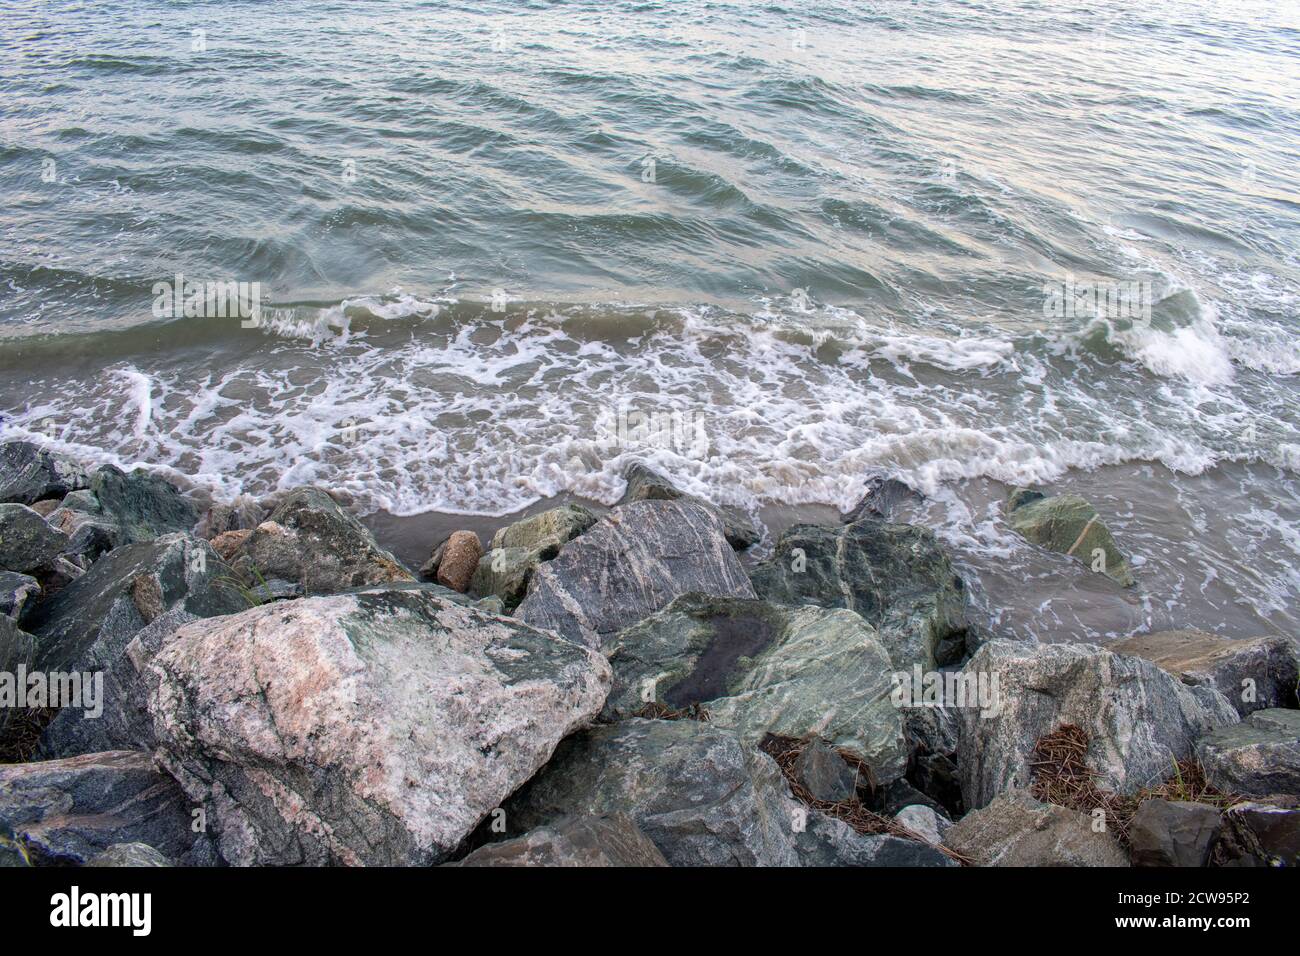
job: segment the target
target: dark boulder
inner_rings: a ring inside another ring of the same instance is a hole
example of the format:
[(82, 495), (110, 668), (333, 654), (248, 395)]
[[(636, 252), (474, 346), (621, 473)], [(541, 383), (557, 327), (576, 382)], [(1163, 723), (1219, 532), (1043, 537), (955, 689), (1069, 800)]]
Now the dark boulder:
[(0, 445), (0, 502), (25, 504), (29, 505), (42, 500), (62, 497), (72, 491), (87, 487), (90, 478), (84, 468), (71, 460), (26, 441), (8, 441)]
[(1149, 867), (1200, 867), (1206, 864), (1212, 846), (1219, 833), (1221, 812), (1215, 807), (1202, 803), (1148, 799), (1140, 805), (1129, 827), (1130, 848), (1133, 865)]
[(38, 514), (29, 507), (19, 504), (0, 504), (0, 569), (21, 574), (31, 574), (50, 569), (58, 557), (69, 545), (68, 536), (52, 527)]
[(603, 816), (586, 816), (559, 820), (552, 826), (543, 826), (516, 838), (481, 847), (453, 865), (464, 867), (512, 867), (519, 866), (566, 867), (664, 867), (669, 865), (660, 851), (626, 814), (614, 813)]
[(1210, 783), (1224, 792), (1256, 797), (1274, 794), (1300, 795), (1300, 710), (1270, 709), (1253, 712), (1240, 723), (1222, 727), (1203, 737), (1197, 744), (1197, 753)]

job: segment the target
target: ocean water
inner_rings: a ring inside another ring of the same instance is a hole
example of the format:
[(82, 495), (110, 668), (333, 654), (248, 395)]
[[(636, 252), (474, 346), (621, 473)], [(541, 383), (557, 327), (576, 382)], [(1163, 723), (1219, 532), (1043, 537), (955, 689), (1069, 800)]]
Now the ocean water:
[[(146, 466), (218, 500), (314, 482), (345, 492), (375, 522), (436, 514), (493, 521), (564, 494), (612, 504), (628, 460), (645, 459), (692, 491), (750, 511), (769, 525), (852, 506), (870, 474), (894, 474), (929, 496), (907, 516), (933, 525), (954, 549), (979, 608), (995, 629), (1047, 639), (1100, 640), (1146, 628), (1199, 625), (1233, 635), (1300, 632), (1300, 43), (1300, 4), (1209, 0), (860, 0), (856, 2), (191, 2), (9, 3), (0, 22), (0, 437), (33, 437), (87, 460)], [(1136, 564), (1140, 587), (1129, 592), (1014, 537), (1000, 518), (1008, 485), (1078, 490), (1095, 502)], [(248, 283), (247, 315), (167, 308), (178, 275), (191, 282)]]

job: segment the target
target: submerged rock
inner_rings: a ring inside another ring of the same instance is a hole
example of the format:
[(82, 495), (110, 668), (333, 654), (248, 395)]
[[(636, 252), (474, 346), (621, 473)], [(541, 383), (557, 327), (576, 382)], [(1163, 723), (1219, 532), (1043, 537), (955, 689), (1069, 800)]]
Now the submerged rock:
[(29, 574), (51, 568), (56, 558), (69, 546), (68, 536), (52, 527), (38, 514), (29, 507), (19, 504), (0, 504), (0, 569), (21, 574)]
[(468, 588), (483, 552), (481, 544), (477, 534), (471, 531), (456, 531), (450, 535), (441, 552), (436, 575), (437, 583), (457, 592), (464, 593)]
[(1016, 489), (1010, 496), (1007, 506), (1007, 520), (1011, 527), (1032, 543), (1077, 559), (1124, 587), (1132, 587), (1136, 584), (1126, 558), (1119, 550), (1110, 532), (1093, 506), (1079, 495), (1067, 494), (1050, 497), (1032, 489)]
[[(179, 605), (197, 616), (210, 616), (239, 610), (246, 605), (228, 585), (230, 570), (207, 544), (184, 532), (120, 547), (94, 564), (89, 571), (33, 610), (25, 624), (38, 639), (38, 665), (45, 670), (81, 669), (86, 650), (101, 639), (120, 652), (130, 637), (165, 610)], [(100, 664), (108, 663), (108, 656), (100, 656)]]
[(160, 758), (194, 800), (204, 803), (224, 857), (233, 864), (424, 865), (441, 861), (499, 803), (545, 764), (558, 742), (597, 714), (610, 685), (610, 671), (602, 655), (509, 618), (495, 617), (444, 599), (421, 587), (374, 589), (270, 605), (227, 617), (191, 622), (178, 630), (148, 664), (149, 701)]
[(279, 578), (301, 584), (308, 594), (329, 594), (353, 588), (398, 582), (414, 582), (414, 576), (389, 553), (380, 548), (369, 531), (322, 490), (308, 487), (295, 490), (287, 495), (266, 521), (257, 526), (233, 555), (232, 566), (251, 587), (259, 576), (264, 579)]
[(726, 540), (736, 551), (743, 551), (758, 541), (762, 536), (749, 518), (731, 509), (717, 507), (707, 500), (681, 492), (668, 480), (640, 462), (631, 465), (625, 472), (626, 488), (619, 504), (649, 500), (682, 501), (691, 503), (713, 514), (721, 523)]
[(916, 526), (889, 524), (870, 518), (840, 527), (798, 525), (781, 536), (772, 557), (755, 568), (750, 575), (758, 597), (777, 603), (849, 608), (876, 627), (895, 667), (908, 671), (915, 663), (928, 672), (938, 664), (955, 663), (965, 652), (965, 588), (931, 530)]
[(1084, 729), (1089, 739), (1087, 763), (1098, 775), (1098, 786), (1124, 793), (1158, 783), (1171, 773), (1175, 761), (1190, 757), (1198, 738), (1211, 730), (1238, 721), (1230, 702), (1211, 688), (1185, 686), (1147, 660), (1117, 655), (1093, 645), (1033, 645), (995, 640), (985, 646), (963, 667), (966, 674), (980, 675), (997, 689), (999, 705), (993, 713), (963, 708), (959, 760), (964, 801), (969, 808), (981, 807), (1012, 786), (1029, 788), (1031, 780), (1029, 761), (1038, 739), (1069, 723)]
[(769, 733), (796, 738), (815, 734), (862, 757), (871, 768), (876, 784), (885, 784), (903, 775), (907, 759), (901, 713), (890, 698), (892, 664), (875, 630), (856, 613), (842, 609), (779, 606), (762, 601), (691, 594), (677, 599), (666, 609), (617, 634), (605, 647), (616, 677), (605, 712), (608, 717), (628, 716), (652, 700), (675, 710), (702, 704), (713, 724), (736, 731), (745, 743), (756, 746)]
[(8, 441), (0, 445), (0, 502), (30, 505), (41, 500), (62, 497), (72, 491), (87, 487), (90, 478), (84, 468), (71, 460), (26, 441)]
[(663, 608), (679, 595), (692, 591), (721, 596), (754, 597), (753, 589), (713, 514), (685, 501), (646, 500), (619, 506), (565, 546), (557, 558), (540, 566), (533, 575), (528, 594), (516, 610), (519, 618), (537, 627), (551, 629), (595, 648), (615, 632)]
[(454, 865), (463, 867), (510, 866), (575, 867), (665, 867), (669, 865), (655, 845), (626, 814), (615, 813), (603, 816), (589, 816), (562, 819), (553, 826), (540, 827), (519, 837), (479, 848)]
[(1129, 860), (1118, 840), (1106, 830), (1096, 831), (1092, 817), (1074, 810), (1038, 802), (1022, 790), (1012, 790), (998, 796), (985, 807), (971, 812), (951, 827), (945, 835), (945, 844), (980, 866), (1055, 867), (1129, 867)]
[(907, 485), (895, 479), (876, 476), (868, 479), (863, 496), (855, 506), (844, 516), (844, 523), (850, 524), (865, 518), (873, 518), (890, 522), (900, 503), (910, 500), (919, 500), (921, 496)]
[(119, 751), (84, 755), (61, 760), (0, 766), (0, 826), (10, 829), (33, 862), (39, 865), (84, 865), (115, 844), (144, 843), (185, 865), (213, 865), (219, 862), (207, 837), (193, 832), (193, 807), (172, 779), (159, 771), (148, 753)]
[(1150, 867), (1200, 867), (1205, 865), (1220, 829), (1221, 813), (1216, 807), (1201, 803), (1150, 799), (1140, 805), (1129, 827), (1129, 840), (1133, 866)]
[(793, 841), (794, 806), (776, 763), (768, 756), (742, 744), (734, 734), (700, 721), (631, 720), (581, 731), (563, 742), (545, 768), (504, 806), (508, 826), (517, 833), (552, 824), (567, 816), (623, 812), (631, 817), (673, 866), (716, 866), (797, 865)]
[(1211, 687), (1223, 694), (1243, 717), (1256, 710), (1295, 707), (1297, 703), (1297, 685), (1300, 680), (1300, 647), (1294, 639), (1282, 636), (1269, 636), (1243, 640), (1234, 640), (1203, 632), (1187, 630), (1135, 635), (1107, 646), (1114, 653), (1138, 656), (1153, 662), (1186, 684)]
[(1224, 792), (1260, 797), (1272, 794), (1300, 795), (1300, 710), (1269, 709), (1253, 712), (1241, 723), (1221, 728), (1199, 740), (1197, 751), (1209, 782)]

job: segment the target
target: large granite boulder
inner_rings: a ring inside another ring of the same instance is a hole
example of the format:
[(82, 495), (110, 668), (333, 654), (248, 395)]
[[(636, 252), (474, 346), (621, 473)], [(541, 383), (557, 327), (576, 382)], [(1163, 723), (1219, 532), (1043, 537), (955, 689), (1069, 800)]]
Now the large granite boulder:
[(955, 663), (965, 654), (965, 589), (932, 531), (918, 526), (891, 524), (868, 518), (840, 527), (797, 525), (781, 535), (772, 557), (759, 565), (750, 574), (758, 597), (780, 604), (811, 604), (852, 609), (876, 627), (895, 667), (909, 671), (915, 663), (928, 672), (938, 664)]
[(1224, 792), (1256, 797), (1274, 794), (1300, 795), (1300, 710), (1269, 709), (1253, 712), (1239, 724), (1223, 727), (1203, 737), (1197, 745), (1197, 753), (1210, 783)]
[(216, 865), (219, 861), (208, 838), (194, 822), (202, 819), (172, 779), (157, 769), (150, 754), (139, 752), (121, 751), (83, 755), (61, 760), (0, 766), (0, 828), (8, 828), (37, 865), (84, 865), (115, 844), (143, 842), (184, 865)]
[(586, 816), (559, 820), (552, 826), (543, 826), (516, 838), (486, 845), (474, 851), (452, 866), (473, 867), (667, 867), (668, 863), (660, 851), (626, 814), (617, 813), (604, 816)]
[(1022, 790), (1011, 790), (998, 796), (986, 806), (968, 814), (950, 828), (945, 835), (945, 845), (980, 866), (1048, 867), (1123, 867), (1131, 864), (1118, 840), (1106, 830), (1097, 828), (1093, 817), (1071, 809), (1039, 802)]
[(965, 805), (978, 809), (1012, 786), (1028, 788), (1032, 782), (1029, 761), (1038, 739), (1069, 723), (1084, 729), (1089, 738), (1087, 763), (1096, 773), (1099, 786), (1127, 794), (1168, 777), (1176, 761), (1191, 756), (1197, 740), (1207, 732), (1239, 720), (1233, 707), (1221, 694), (1208, 687), (1187, 687), (1147, 660), (1117, 655), (1094, 645), (1036, 645), (997, 640), (984, 645), (963, 668), (967, 674), (980, 676), (997, 690), (999, 706), (991, 712), (963, 708), (958, 761)]
[(721, 508), (700, 497), (683, 493), (668, 480), (641, 463), (637, 462), (629, 466), (624, 475), (627, 486), (619, 504), (649, 500), (682, 501), (692, 503), (716, 516), (723, 527), (724, 536), (735, 550), (743, 551), (758, 541), (762, 536), (750, 518), (730, 508)]
[(567, 637), (596, 648), (617, 631), (657, 611), (682, 594), (692, 592), (722, 596), (754, 597), (753, 588), (723, 534), (723, 528), (714, 514), (684, 501), (646, 500), (617, 507), (568, 544), (555, 559), (540, 566), (533, 575), (528, 594), (517, 609), (517, 617), (536, 627), (552, 629)]
[(69, 544), (68, 536), (52, 527), (34, 510), (22, 504), (0, 504), (0, 570), (28, 574), (51, 568), (55, 561)]
[(632, 817), (673, 866), (798, 865), (794, 844), (795, 807), (777, 765), (769, 756), (742, 744), (734, 734), (702, 722), (633, 719), (615, 724), (594, 727), (564, 740), (547, 766), (504, 806), (510, 831), (522, 833), (572, 815), (624, 813)]
[(122, 546), (94, 564), (88, 572), (36, 607), (24, 623), (38, 640), (37, 665), (46, 670), (83, 670), (84, 654), (99, 640), (112, 649), (96, 655), (97, 667), (107, 663), (140, 629), (167, 610), (178, 605), (195, 615), (203, 617), (231, 613), (247, 606), (229, 584), (230, 570), (207, 543), (184, 532)]
[(1006, 514), (1009, 525), (1029, 541), (1040, 546), (1075, 558), (1124, 587), (1134, 587), (1135, 582), (1128, 562), (1094, 507), (1078, 494), (1065, 494), (1049, 497), (1034, 489), (1015, 489), (1008, 500)]
[(1221, 813), (1216, 807), (1195, 802), (1148, 799), (1140, 805), (1129, 826), (1130, 851), (1133, 865), (1149, 867), (1200, 867), (1205, 865), (1220, 829)]
[(1300, 644), (1286, 636), (1268, 636), (1238, 641), (1191, 629), (1135, 635), (1109, 645), (1108, 649), (1115, 653), (1138, 656), (1151, 661), (1187, 684), (1212, 687), (1230, 700), (1243, 717), (1254, 711), (1269, 708), (1294, 708), (1297, 704), (1297, 685), (1300, 681)]
[(316, 488), (302, 488), (289, 493), (264, 523), (259, 524), (232, 555), (231, 563), (237, 573), (251, 585), (260, 580), (281, 579), (300, 584), (309, 595), (330, 594), (353, 588), (414, 581), (415, 577), (388, 552), (380, 548), (369, 531), (325, 492)]
[(8, 441), (0, 445), (0, 502), (30, 505), (43, 500), (61, 498), (69, 492), (87, 487), (90, 478), (85, 469), (73, 461), (28, 441)]
[(268, 864), (425, 865), (441, 861), (499, 803), (544, 765), (559, 741), (597, 715), (611, 684), (609, 667), (600, 654), (508, 618), (491, 616), (418, 587), (369, 589), (343, 595), (307, 598), (184, 625), (154, 654), (145, 674), (159, 757), (192, 798), (206, 806), (224, 858), (236, 865)]
[(903, 737), (901, 712), (890, 699), (892, 663), (876, 632), (859, 614), (843, 609), (780, 606), (757, 600), (690, 594), (677, 599), (664, 610), (616, 634), (604, 647), (616, 675), (605, 713), (610, 718), (628, 716), (652, 701), (676, 710), (702, 704), (714, 725), (734, 730), (746, 744), (757, 746), (768, 733), (795, 738), (816, 734), (866, 760), (878, 785), (902, 777), (909, 754)]

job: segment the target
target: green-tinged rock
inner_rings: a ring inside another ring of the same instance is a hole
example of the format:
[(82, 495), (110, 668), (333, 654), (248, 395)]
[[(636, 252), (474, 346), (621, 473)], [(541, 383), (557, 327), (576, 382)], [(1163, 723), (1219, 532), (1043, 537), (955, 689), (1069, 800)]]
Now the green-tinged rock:
[(1075, 558), (1124, 587), (1132, 587), (1136, 584), (1126, 558), (1119, 550), (1110, 532), (1092, 505), (1076, 494), (1064, 494), (1049, 498), (1032, 489), (1016, 489), (1010, 496), (1007, 506), (1007, 520), (1011, 527), (1032, 543)]
[(121, 529), (120, 544), (149, 540), (171, 533), (191, 531), (199, 517), (196, 507), (172, 485), (162, 478), (138, 468), (129, 474), (113, 466), (103, 466), (92, 476), (90, 488), (104, 514), (110, 516)]
[(69, 543), (68, 536), (52, 527), (36, 512), (29, 507), (19, 504), (0, 504), (0, 570), (26, 574), (50, 568)]
[(714, 725), (734, 730), (746, 744), (756, 746), (769, 733), (797, 738), (817, 733), (835, 747), (846, 748), (866, 760), (879, 784), (887, 783), (903, 775), (907, 759), (901, 712), (890, 699), (892, 663), (875, 630), (859, 614), (843, 609), (780, 606), (757, 600), (691, 594), (679, 598), (662, 611), (617, 634), (605, 648), (616, 678), (604, 714), (612, 718), (629, 716), (651, 700), (677, 710), (700, 703)]
[(301, 584), (308, 595), (336, 593), (353, 588), (401, 582), (414, 582), (414, 576), (389, 553), (378, 546), (369, 530), (321, 489), (308, 487), (292, 491), (269, 516), (253, 530), (233, 554), (230, 565), (248, 583), (260, 578), (277, 578)]
[(539, 827), (520, 837), (481, 847), (452, 866), (471, 867), (667, 867), (668, 863), (658, 849), (627, 814), (616, 813), (603, 816), (591, 816), (559, 820), (554, 826)]
[(0, 445), (0, 502), (10, 502), (29, 505), (42, 500), (62, 497), (72, 491), (86, 487), (89, 480), (86, 470), (77, 463), (28, 441), (8, 441)]
[(101, 638), (114, 649), (101, 656), (101, 665), (108, 663), (139, 630), (164, 611), (179, 604), (197, 617), (233, 613), (247, 606), (235, 589), (228, 586), (232, 572), (207, 543), (186, 534), (179, 533), (123, 546), (97, 561), (89, 571), (37, 606), (27, 618), (24, 625), (38, 638), (37, 665), (46, 670), (81, 669), (84, 653)]
[(543, 560), (548, 560), (557, 554), (560, 546), (587, 530), (598, 518), (590, 511), (578, 504), (567, 504), (518, 521), (497, 531), (491, 541), (490, 548), (519, 548), (537, 550), (544, 553)]
[(744, 746), (733, 733), (700, 721), (631, 720), (581, 731), (563, 741), (548, 764), (503, 806), (511, 833), (523, 833), (573, 815), (628, 814), (674, 866), (787, 866), (799, 864), (793, 844), (796, 809), (774, 760), (754, 748)]
[(1300, 795), (1300, 710), (1269, 709), (1253, 712), (1240, 723), (1218, 729), (1202, 738), (1197, 744), (1197, 753), (1210, 783), (1226, 792), (1258, 797), (1274, 794)]
[(470, 590), (474, 595), (493, 596), (499, 599), (507, 610), (512, 610), (523, 600), (534, 570), (543, 561), (542, 550), (518, 547), (492, 549), (480, 559), (471, 582)]
[(39, 595), (41, 591), (40, 583), (31, 576), (14, 572), (0, 571), (0, 616), (16, 621), (21, 619), (25, 610)]
[(904, 671), (919, 663), (926, 672), (940, 664), (955, 663), (965, 655), (965, 588), (931, 530), (916, 526), (891, 524), (874, 519), (865, 519), (840, 527), (797, 525), (782, 535), (771, 558), (754, 568), (750, 575), (759, 598), (782, 604), (812, 604), (824, 607), (843, 607), (855, 611), (876, 627), (895, 667)]

